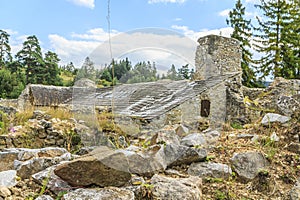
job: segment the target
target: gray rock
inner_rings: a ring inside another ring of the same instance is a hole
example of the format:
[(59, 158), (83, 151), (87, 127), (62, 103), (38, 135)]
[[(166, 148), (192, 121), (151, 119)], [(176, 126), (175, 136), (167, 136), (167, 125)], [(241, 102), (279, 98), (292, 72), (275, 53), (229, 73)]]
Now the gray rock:
[(44, 180), (47, 179), (47, 188), (53, 192), (53, 193), (58, 194), (63, 191), (68, 191), (72, 189), (72, 187), (66, 182), (56, 175), (54, 173), (55, 166), (52, 166), (42, 171), (32, 175), (32, 178), (38, 183), (42, 185)]
[(126, 157), (123, 153), (114, 151), (107, 147), (103, 146), (97, 148), (89, 154), (81, 157), (69, 162), (67, 162), (57, 166), (54, 172), (58, 176), (73, 186), (87, 186), (93, 184), (98, 185), (102, 187), (113, 186), (122, 186), (130, 180), (131, 176), (129, 170), (129, 166), (128, 161)]
[(173, 166), (185, 164), (190, 164), (194, 162), (197, 162), (204, 161), (207, 156), (207, 151), (204, 149), (188, 147), (181, 145), (169, 144), (164, 147), (164, 152), (165, 160), (166, 164), (168, 167)]
[(201, 189), (202, 185), (202, 181), (201, 178), (197, 177), (181, 178), (171, 178), (160, 175), (154, 175), (151, 180), (151, 183), (153, 186), (151, 194), (153, 199), (180, 199), (197, 200), (201, 199), (202, 194)]
[(207, 140), (204, 134), (196, 133), (188, 135), (183, 138), (182, 139), (180, 143), (182, 145), (190, 147), (201, 146), (206, 146), (207, 144)]
[(74, 86), (79, 87), (83, 87), (96, 88), (96, 86), (95, 82), (87, 78), (83, 78), (79, 80), (74, 83)]
[(280, 139), (274, 131), (270, 137), (271, 140), (275, 142), (279, 142), (280, 140)]
[(34, 200), (54, 200), (51, 196), (47, 195), (42, 195), (38, 197)]
[(64, 200), (81, 200), (85, 199), (92, 200), (100, 200), (98, 199), (105, 200), (134, 200), (134, 193), (131, 191), (123, 189), (112, 187), (107, 187), (109, 188), (89, 189), (78, 189), (72, 192), (70, 192), (66, 194), (63, 196)]
[(256, 135), (252, 134), (238, 134), (237, 137), (237, 139), (251, 139)]
[(246, 152), (244, 153), (235, 153), (231, 159), (231, 162), (233, 166), (234, 170), (242, 180), (247, 181), (254, 179), (259, 172), (260, 171), (264, 169), (266, 169), (269, 164), (269, 163), (265, 157), (259, 152)]
[(289, 117), (274, 113), (267, 113), (263, 118), (261, 122), (261, 124), (265, 125), (269, 125), (269, 123), (278, 122), (282, 124), (283, 124), (289, 121), (291, 118)]
[(14, 168), (14, 162), (18, 157), (18, 152), (14, 151), (16, 152), (0, 152), (0, 171), (2, 171), (13, 170)]
[(299, 200), (300, 198), (300, 186), (295, 186), (290, 190), (289, 195), (289, 199), (292, 200)]
[(189, 168), (188, 170), (188, 174), (194, 176), (198, 176), (202, 178), (207, 177), (218, 178), (222, 178), (227, 179), (231, 176), (232, 172), (231, 168), (227, 165), (218, 163), (206, 162), (202, 162), (204, 163), (192, 163)]
[(285, 115), (291, 116), (294, 112), (300, 109), (300, 94), (295, 94), (297, 95), (287, 96), (280, 96), (277, 102), (277, 108), (278, 106), (279, 111)]
[(162, 171), (166, 169), (167, 165), (165, 162), (165, 157), (164, 153), (163, 148), (162, 146), (156, 145), (157, 146), (152, 146), (145, 150), (136, 152), (125, 150), (119, 150), (116, 152), (120, 152), (125, 155), (129, 165), (129, 171), (132, 173), (144, 176), (151, 176), (155, 173)]
[(15, 164), (15, 168), (17, 171), (17, 175), (23, 179), (28, 178), (32, 175), (45, 169), (51, 166), (59, 164), (62, 161), (67, 161), (71, 159), (71, 154), (69, 153), (67, 153), (59, 157), (53, 157), (55, 158), (49, 157), (36, 157), (29, 160), (23, 162), (19, 161), (15, 161), (14, 166)]
[(163, 129), (159, 131), (155, 133), (155, 134), (151, 139), (151, 145), (160, 144), (180, 144), (179, 138), (176, 134), (174, 130), (167, 130)]
[(212, 145), (219, 139), (220, 135), (220, 134), (218, 131), (214, 130), (210, 130), (200, 133), (196, 133), (185, 136), (181, 141), (180, 144), (186, 146), (193, 147), (197, 146), (208, 147)]
[(14, 170), (7, 170), (9, 171), (4, 171), (0, 172), (0, 186), (11, 187), (16, 185), (17, 183), (15, 179), (16, 177), (17, 172)]
[(176, 134), (181, 137), (183, 137), (189, 134), (189, 129), (183, 125), (179, 125), (175, 130)]

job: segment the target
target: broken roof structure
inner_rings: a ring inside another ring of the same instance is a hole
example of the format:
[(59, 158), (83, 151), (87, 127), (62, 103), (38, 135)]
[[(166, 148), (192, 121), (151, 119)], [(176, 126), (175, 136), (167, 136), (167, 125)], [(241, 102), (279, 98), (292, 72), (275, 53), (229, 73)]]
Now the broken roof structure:
[[(220, 121), (223, 123), (228, 115), (226, 112), (230, 106), (227, 101), (227, 83), (231, 83), (236, 84), (235, 89), (241, 87), (241, 69), (240, 65), (241, 53), (238, 42), (236, 40), (219, 36), (212, 35), (198, 39), (199, 45), (197, 49), (195, 61), (196, 61), (196, 80), (192, 81), (183, 80), (181, 81), (163, 81), (121, 85), (105, 88), (83, 87), (60, 87), (37, 85), (29, 85), (18, 100), (23, 103), (28, 102), (34, 106), (58, 106), (62, 104), (68, 104), (74, 107), (86, 107), (90, 106), (99, 107), (111, 107), (115, 113), (123, 115), (151, 120), (163, 115), (182, 104), (196, 98), (209, 101), (210, 108), (206, 117), (215, 122)], [(200, 117), (200, 111), (193, 112)], [(202, 104), (199, 100), (197, 104)]]

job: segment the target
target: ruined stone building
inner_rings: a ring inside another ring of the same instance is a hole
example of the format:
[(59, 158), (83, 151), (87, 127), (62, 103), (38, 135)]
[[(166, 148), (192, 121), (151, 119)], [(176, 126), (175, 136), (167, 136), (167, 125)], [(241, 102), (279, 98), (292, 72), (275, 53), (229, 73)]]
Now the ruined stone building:
[(180, 81), (164, 81), (130, 84), (125, 84), (107, 88), (64, 87), (60, 87), (37, 85), (29, 85), (22, 94), (19, 99), (19, 106), (24, 106), (29, 104), (35, 106), (50, 106), (71, 105), (75, 108), (93, 106), (100, 109), (106, 108), (112, 110), (119, 115), (125, 116), (140, 120), (146, 121), (154, 126), (159, 128), (167, 124), (181, 123), (190, 126), (195, 125), (200, 119), (208, 119), (212, 127), (220, 127), (227, 120), (243, 115), (243, 111), (239, 102), (242, 97), (241, 88), (241, 78), (242, 72), (240, 64), (241, 62), (241, 52), (239, 42), (233, 39), (214, 35), (209, 35), (199, 39), (195, 59), (195, 67), (196, 65), (195, 77), (193, 81), (184, 80)]

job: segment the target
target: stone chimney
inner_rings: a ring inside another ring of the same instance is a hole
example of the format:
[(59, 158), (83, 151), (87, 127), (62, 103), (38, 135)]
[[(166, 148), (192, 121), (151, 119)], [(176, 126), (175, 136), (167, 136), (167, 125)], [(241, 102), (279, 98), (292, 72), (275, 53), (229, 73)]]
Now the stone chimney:
[(198, 39), (199, 44), (197, 48), (195, 60), (196, 71), (195, 74), (195, 80), (205, 80), (217, 76), (227, 75), (231, 74), (235, 74), (241, 77), (242, 72), (241, 65), (241, 55), (242, 57), (239, 41), (234, 39), (221, 36), (213, 35), (209, 35)]

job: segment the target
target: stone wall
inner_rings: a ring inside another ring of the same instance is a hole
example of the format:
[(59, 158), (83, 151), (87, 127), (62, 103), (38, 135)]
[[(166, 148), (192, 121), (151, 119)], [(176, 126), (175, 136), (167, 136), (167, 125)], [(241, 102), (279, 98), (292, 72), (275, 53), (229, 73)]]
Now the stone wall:
[(195, 78), (197, 80), (202, 80), (215, 79), (221, 76), (228, 75), (228, 79), (218, 85), (208, 89), (208, 91), (201, 95), (200, 99), (207, 99), (210, 103), (210, 115), (207, 117), (210, 121), (212, 127), (221, 127), (225, 122), (237, 117), (244, 116), (244, 108), (240, 105), (243, 99), (243, 95), (241, 91), (241, 78), (242, 74), (241, 63), (241, 51), (239, 42), (237, 40), (220, 36), (210, 35), (205, 37), (199, 38), (198, 42), (199, 44), (197, 48), (195, 60), (196, 67)]
[(195, 60), (196, 70), (196, 74), (195, 78), (198, 80), (204, 79), (205, 80), (211, 77), (235, 73), (239, 74), (240, 77), (242, 73), (241, 64), (241, 51), (239, 41), (234, 39), (220, 36), (212, 35), (199, 38), (198, 42), (199, 44), (197, 48)]

